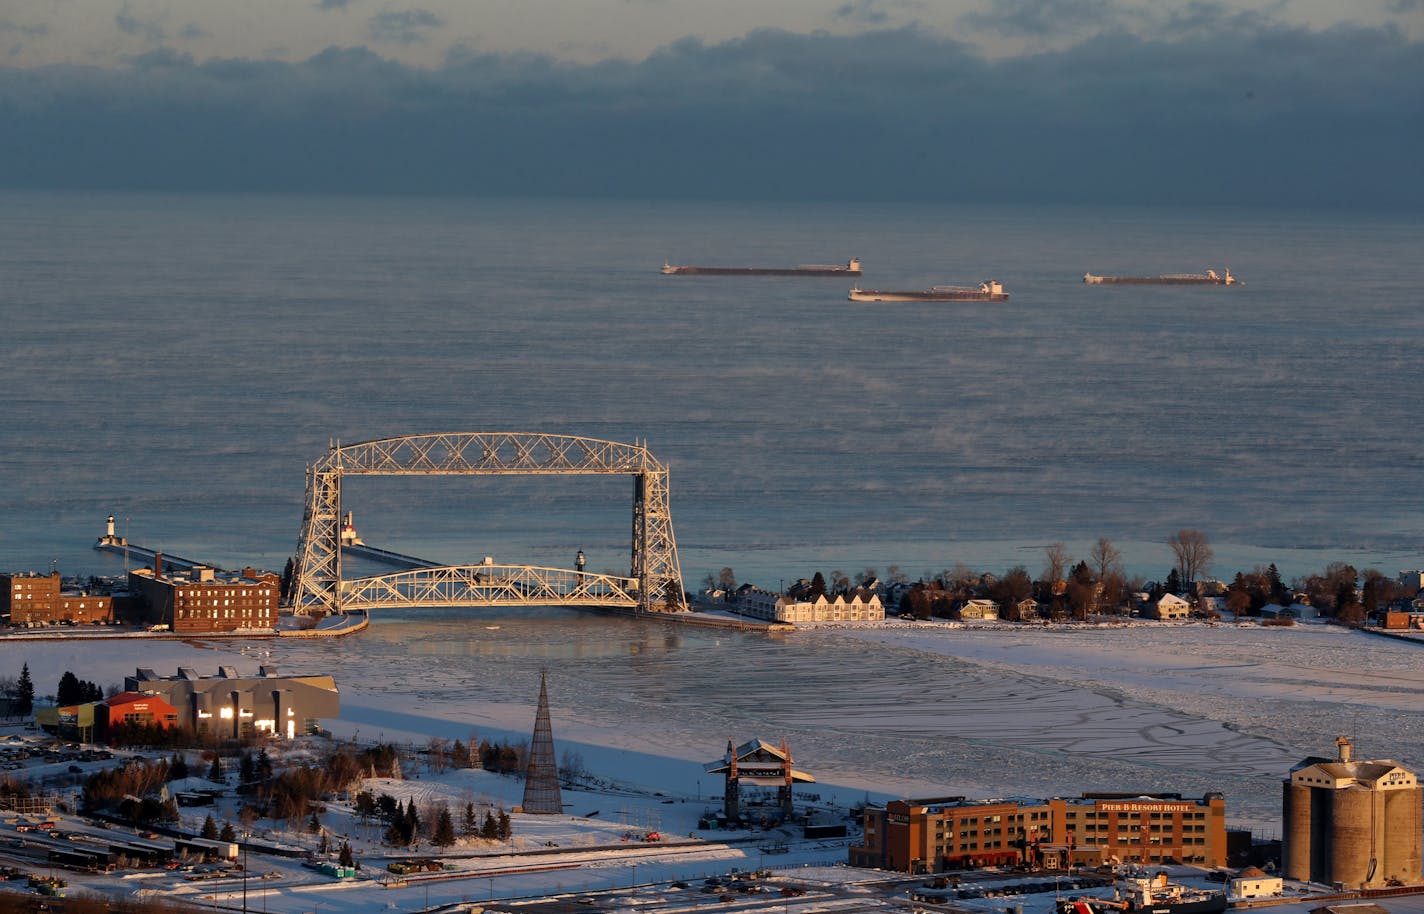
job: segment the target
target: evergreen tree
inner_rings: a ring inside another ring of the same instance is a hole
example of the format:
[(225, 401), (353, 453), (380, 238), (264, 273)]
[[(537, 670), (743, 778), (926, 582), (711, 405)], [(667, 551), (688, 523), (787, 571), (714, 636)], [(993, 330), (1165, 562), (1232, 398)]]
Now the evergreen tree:
[(219, 840), (227, 842), (232, 842), (236, 840), (236, 832), (234, 827), (230, 821), (224, 823), (218, 835)]
[(83, 694), (81, 683), (72, 671), (65, 671), (60, 678), (56, 692), (56, 703), (61, 706), (80, 704), (83, 699)]
[(478, 832), (478, 823), (473, 802), (467, 802), (465, 807), (462, 828), (462, 833), (466, 836), (475, 836)]
[(807, 596), (808, 600), (813, 601), (817, 598), (827, 594), (827, 586), (825, 578), (821, 572), (817, 571), (814, 575)]
[(413, 796), (409, 801), (404, 817), (404, 828), (408, 837), (406, 843), (409, 843), (420, 831), (420, 820), (415, 807)]
[(319, 834), (322, 830), (322, 826), (317, 812), (314, 808), (307, 825), (308, 832), (312, 834)]
[(339, 862), (342, 867), (354, 867), (354, 856), (349, 842), (343, 841), (339, 853)]
[(498, 824), (492, 813), (487, 811), (484, 818), (480, 836), (485, 839), (494, 840), (498, 838)]
[(1267, 579), (1270, 590), (1270, 600), (1281, 605), (1285, 605), (1287, 601), (1285, 587), (1275, 563), (1270, 563), (1267, 573)]
[(511, 819), (508, 813), (501, 809), (499, 812), (497, 820), (497, 836), (499, 840), (505, 841), (509, 840), (512, 835), (512, 826)]
[(219, 783), (224, 783), (224, 778), (220, 758), (215, 756), (209, 769), (207, 777), (211, 781)]
[(280, 579), (279, 590), (280, 599), (284, 600), (290, 595), (295, 571), (294, 557), (289, 557), (285, 565)]
[(33, 712), (34, 684), (26, 661), (23, 665), (17, 685), (17, 696), (18, 700), (16, 710), (21, 715), (28, 715)]
[(432, 841), (438, 847), (448, 847), (454, 844), (456, 839), (452, 818), (448, 806), (442, 806), (438, 816)]
[(190, 774), (184, 755), (179, 752), (175, 752), (170, 761), (168, 775), (169, 780), (178, 780), (187, 778)]
[(450, 751), (450, 758), (453, 765), (462, 768), (469, 766), (469, 751), (460, 740), (456, 739)]
[(391, 822), (384, 834), (384, 841), (391, 846), (398, 847), (404, 846), (409, 843), (405, 835), (404, 828), (404, 819)]
[(208, 814), (201, 828), (200, 836), (205, 839), (216, 839), (218, 836), (218, 828), (216, 823), (211, 814)]
[(1170, 571), (1164, 584), (1163, 588), (1166, 593), (1179, 594), (1182, 590), (1182, 584), (1180, 575), (1178, 569), (1174, 567)]
[(258, 779), (265, 782), (272, 779), (274, 772), (274, 764), (264, 748), (259, 751), (256, 763)]
[(251, 784), (255, 777), (256, 771), (253, 757), (250, 752), (245, 751), (240, 758), (240, 782), (243, 784)]

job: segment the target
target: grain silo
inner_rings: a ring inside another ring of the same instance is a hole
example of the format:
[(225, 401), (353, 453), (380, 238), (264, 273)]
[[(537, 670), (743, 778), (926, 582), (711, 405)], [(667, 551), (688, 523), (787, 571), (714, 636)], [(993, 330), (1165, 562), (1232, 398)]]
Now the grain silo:
[(1283, 785), (1283, 873), (1291, 879), (1357, 888), (1383, 886), (1393, 879), (1408, 885), (1421, 883), (1421, 829), (1424, 825), (1424, 797), (1415, 774), (1391, 760), (1354, 760), (1351, 741), (1342, 736), (1337, 741), (1338, 759), (1308, 758), (1294, 767)]

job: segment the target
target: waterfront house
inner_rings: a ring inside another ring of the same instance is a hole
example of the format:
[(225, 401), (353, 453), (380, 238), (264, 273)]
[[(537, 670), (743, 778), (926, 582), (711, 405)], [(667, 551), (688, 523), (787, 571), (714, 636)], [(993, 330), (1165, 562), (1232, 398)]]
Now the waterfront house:
[(1169, 593), (1160, 597), (1152, 607), (1152, 617), (1162, 621), (1186, 619), (1190, 612), (1190, 604), (1185, 599)]
[(999, 608), (997, 603), (987, 599), (977, 598), (966, 601), (959, 609), (959, 618), (963, 620), (999, 620)]

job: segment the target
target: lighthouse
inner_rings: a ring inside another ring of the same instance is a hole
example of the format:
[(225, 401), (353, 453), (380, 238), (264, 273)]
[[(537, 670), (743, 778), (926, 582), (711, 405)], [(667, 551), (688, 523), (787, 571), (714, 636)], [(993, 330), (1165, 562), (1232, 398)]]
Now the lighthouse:
[(116, 517), (112, 514), (107, 517), (106, 528), (106, 533), (99, 539), (98, 546), (112, 546), (121, 547), (126, 545), (126, 538), (116, 535)]

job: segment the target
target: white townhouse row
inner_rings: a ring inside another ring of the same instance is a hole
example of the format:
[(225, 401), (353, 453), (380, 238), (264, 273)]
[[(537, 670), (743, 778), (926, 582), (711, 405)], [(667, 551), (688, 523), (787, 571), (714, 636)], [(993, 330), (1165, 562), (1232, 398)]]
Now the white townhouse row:
[(838, 595), (831, 597), (822, 595), (813, 600), (797, 600), (787, 596), (748, 587), (737, 593), (732, 606), (740, 614), (768, 621), (792, 623), (803, 622), (871, 622), (884, 620), (884, 610), (878, 595), (864, 595), (857, 593), (850, 596)]

